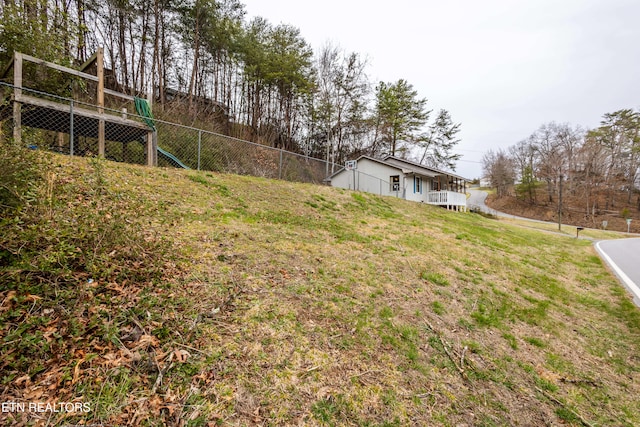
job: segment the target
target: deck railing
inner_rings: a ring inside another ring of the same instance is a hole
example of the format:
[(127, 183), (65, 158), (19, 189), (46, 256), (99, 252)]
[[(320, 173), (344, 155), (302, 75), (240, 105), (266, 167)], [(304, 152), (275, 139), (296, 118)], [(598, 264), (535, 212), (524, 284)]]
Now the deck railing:
[(445, 206), (455, 206), (462, 207), (466, 209), (466, 194), (449, 191), (433, 191), (426, 194), (426, 203), (431, 204)]

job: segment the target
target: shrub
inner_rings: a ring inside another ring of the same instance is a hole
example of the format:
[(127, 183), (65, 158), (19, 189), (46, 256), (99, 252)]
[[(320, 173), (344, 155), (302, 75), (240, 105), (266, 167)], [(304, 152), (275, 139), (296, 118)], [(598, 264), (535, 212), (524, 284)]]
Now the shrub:
[(35, 201), (36, 197), (36, 187), (41, 182), (43, 169), (45, 163), (41, 154), (34, 150), (30, 150), (20, 146), (10, 141), (0, 141), (0, 219), (11, 216), (13, 211)]
[(160, 276), (170, 243), (146, 230), (139, 218), (144, 209), (143, 202), (129, 194), (122, 194), (109, 190), (105, 176), (103, 160), (95, 159), (90, 160), (91, 172), (77, 179), (59, 175), (64, 172), (56, 171), (52, 164), (42, 159), (43, 155), (8, 144), (9, 150), (2, 150), (3, 188), (3, 208), (0, 224), (5, 231), (0, 237), (0, 267), (4, 267), (9, 275), (29, 275), (56, 281), (77, 273), (86, 274), (95, 279), (102, 278), (112, 280), (122, 279), (148, 281)]

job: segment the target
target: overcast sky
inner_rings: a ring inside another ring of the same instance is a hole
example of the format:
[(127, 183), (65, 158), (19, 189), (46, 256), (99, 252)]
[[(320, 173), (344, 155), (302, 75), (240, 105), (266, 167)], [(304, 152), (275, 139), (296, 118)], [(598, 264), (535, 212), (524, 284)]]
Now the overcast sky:
[(455, 171), (468, 178), (480, 177), (482, 154), (490, 149), (505, 148), (525, 139), (541, 125), (552, 121), (592, 128), (597, 127), (603, 114), (626, 108), (640, 109), (640, 0), (396, 0), (392, 1), (326, 0), (307, 2), (296, 0), (243, 0), (249, 17), (262, 16), (275, 25), (282, 23), (297, 27), (316, 53), (327, 42), (369, 58), (368, 74), (372, 82), (394, 82), (402, 78), (411, 83), (432, 110), (447, 109), (455, 122), (461, 123), (461, 141), (457, 151), (464, 156)]

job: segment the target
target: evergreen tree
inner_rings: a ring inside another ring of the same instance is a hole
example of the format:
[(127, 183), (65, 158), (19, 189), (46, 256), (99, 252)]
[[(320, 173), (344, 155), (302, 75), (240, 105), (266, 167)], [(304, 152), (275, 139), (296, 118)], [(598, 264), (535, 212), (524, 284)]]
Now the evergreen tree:
[(460, 124), (453, 123), (450, 113), (447, 110), (441, 109), (438, 114), (434, 122), (429, 127), (429, 132), (419, 138), (418, 145), (424, 150), (420, 162), (433, 167), (450, 169), (455, 171), (456, 165), (456, 161), (460, 159), (461, 155), (452, 153), (453, 148), (461, 141), (456, 137), (460, 130)]
[(388, 150), (389, 154), (395, 156), (397, 152), (409, 149), (408, 145), (400, 148), (399, 143), (403, 141), (407, 144), (416, 144), (420, 137), (419, 131), (427, 122), (430, 112), (425, 109), (427, 100), (418, 98), (418, 92), (406, 81), (401, 79), (394, 83), (380, 82), (376, 89), (376, 119), (378, 127), (378, 134), (381, 141)]

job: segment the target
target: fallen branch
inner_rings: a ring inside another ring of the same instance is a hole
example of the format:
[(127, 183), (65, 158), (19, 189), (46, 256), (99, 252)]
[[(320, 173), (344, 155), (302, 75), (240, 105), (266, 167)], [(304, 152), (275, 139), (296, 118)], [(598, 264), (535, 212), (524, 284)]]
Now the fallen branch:
[(601, 384), (598, 382), (593, 380), (583, 379), (571, 379), (563, 377), (564, 378), (560, 378), (560, 381), (566, 383), (578, 385), (584, 384), (585, 385), (589, 385), (595, 387), (600, 387)]
[(204, 355), (208, 354), (206, 352), (193, 347), (188, 345), (182, 344), (178, 342), (173, 341), (172, 344), (194, 351), (203, 355)]
[(464, 364), (465, 354), (468, 349), (468, 347), (466, 346), (464, 346), (461, 356), (461, 358), (460, 365), (463, 370), (464, 368)]
[(429, 322), (425, 320), (426, 325), (430, 330), (436, 334), (445, 352), (453, 364), (464, 379), (468, 379), (465, 372), (464, 367), (464, 354), (467, 348), (466, 345), (463, 350), (461, 358), (461, 362), (462, 366), (459, 366), (456, 360), (453, 356), (442, 338), (442, 336)]
[(357, 374), (352, 375), (350, 378), (353, 379), (372, 373), (380, 372), (377, 370), (368, 370)]
[(463, 368), (459, 366), (458, 365), (455, 359), (449, 351), (444, 341), (440, 335), (438, 335), (438, 337), (443, 347), (445, 352), (451, 361), (464, 379), (467, 379), (466, 374)]
[(323, 366), (317, 365), (304, 370), (301, 375), (303, 377), (305, 377), (311, 373), (320, 369)]
[(571, 413), (573, 415), (585, 426), (590, 427), (594, 427), (594, 425), (585, 420), (582, 416), (570, 408), (564, 403), (553, 396), (549, 393), (543, 390), (538, 387), (535, 387), (536, 390), (552, 401)]
[(174, 353), (172, 352), (171, 352), (167, 363), (164, 368), (161, 369), (157, 360), (155, 360), (158, 371), (158, 376), (153, 386), (151, 391), (151, 395), (155, 394), (156, 391), (159, 386), (161, 386), (163, 378), (166, 372), (171, 369), (174, 365), (173, 360), (172, 362)]

